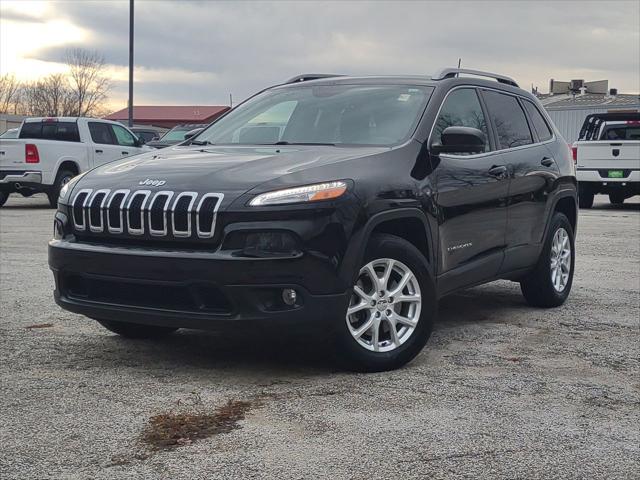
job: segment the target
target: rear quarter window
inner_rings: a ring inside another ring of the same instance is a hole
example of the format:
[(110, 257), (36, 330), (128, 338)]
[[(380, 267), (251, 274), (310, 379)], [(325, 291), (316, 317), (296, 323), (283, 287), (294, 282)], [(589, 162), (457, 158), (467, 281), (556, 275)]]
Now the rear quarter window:
[(540, 141), (546, 141), (552, 138), (553, 135), (551, 129), (538, 109), (533, 103), (527, 100), (524, 100), (523, 103), (531, 121)]

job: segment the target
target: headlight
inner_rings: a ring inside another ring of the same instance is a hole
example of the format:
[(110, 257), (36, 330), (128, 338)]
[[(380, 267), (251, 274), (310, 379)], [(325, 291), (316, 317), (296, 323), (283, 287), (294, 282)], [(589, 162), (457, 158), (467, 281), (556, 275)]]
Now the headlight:
[(252, 199), (249, 203), (250, 206), (262, 206), (312, 202), (333, 199), (340, 197), (347, 191), (347, 183), (343, 181), (335, 181), (324, 183), (304, 186), (274, 191), (261, 194)]
[(58, 201), (60, 202), (66, 199), (67, 196), (71, 190), (73, 186), (80, 178), (86, 174), (86, 172), (81, 174), (74, 177), (61, 188)]

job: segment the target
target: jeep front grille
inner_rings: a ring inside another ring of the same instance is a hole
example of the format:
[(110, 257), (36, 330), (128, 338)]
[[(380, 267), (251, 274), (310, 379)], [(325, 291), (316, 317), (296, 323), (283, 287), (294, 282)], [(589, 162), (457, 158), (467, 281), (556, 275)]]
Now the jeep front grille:
[(224, 196), (222, 193), (208, 193), (161, 191), (119, 189), (112, 191), (108, 189), (82, 189), (75, 196), (71, 205), (73, 225), (76, 231), (84, 233), (106, 233), (114, 235), (165, 237), (174, 237), (188, 239), (206, 239), (214, 237), (217, 213)]

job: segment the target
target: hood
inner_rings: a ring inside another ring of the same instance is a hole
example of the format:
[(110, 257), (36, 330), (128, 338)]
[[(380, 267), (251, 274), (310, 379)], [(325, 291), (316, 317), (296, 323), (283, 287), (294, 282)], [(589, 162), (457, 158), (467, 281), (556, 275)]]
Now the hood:
[(93, 170), (83, 177), (76, 188), (109, 189), (143, 189), (224, 193), (226, 202), (265, 182), (290, 174), (322, 166), (388, 151), (389, 147), (286, 146), (205, 146), (176, 146), (165, 149), (152, 151), (104, 165)]

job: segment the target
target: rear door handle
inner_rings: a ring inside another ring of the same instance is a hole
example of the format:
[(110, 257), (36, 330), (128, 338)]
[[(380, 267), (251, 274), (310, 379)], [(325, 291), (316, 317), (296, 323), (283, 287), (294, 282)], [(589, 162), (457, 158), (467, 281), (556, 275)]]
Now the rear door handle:
[(488, 171), (489, 175), (493, 176), (500, 179), (503, 179), (507, 177), (507, 172), (508, 170), (506, 166), (502, 165), (500, 166), (495, 166), (491, 167)]
[(103, 150), (99, 149), (96, 149), (95, 152), (98, 153), (103, 153)]
[(128, 151), (122, 151), (121, 154), (126, 155), (130, 154), (129, 153)]
[(550, 167), (552, 166), (554, 162), (552, 158), (547, 157), (543, 157), (542, 161), (541, 159), (541, 164), (546, 167)]

